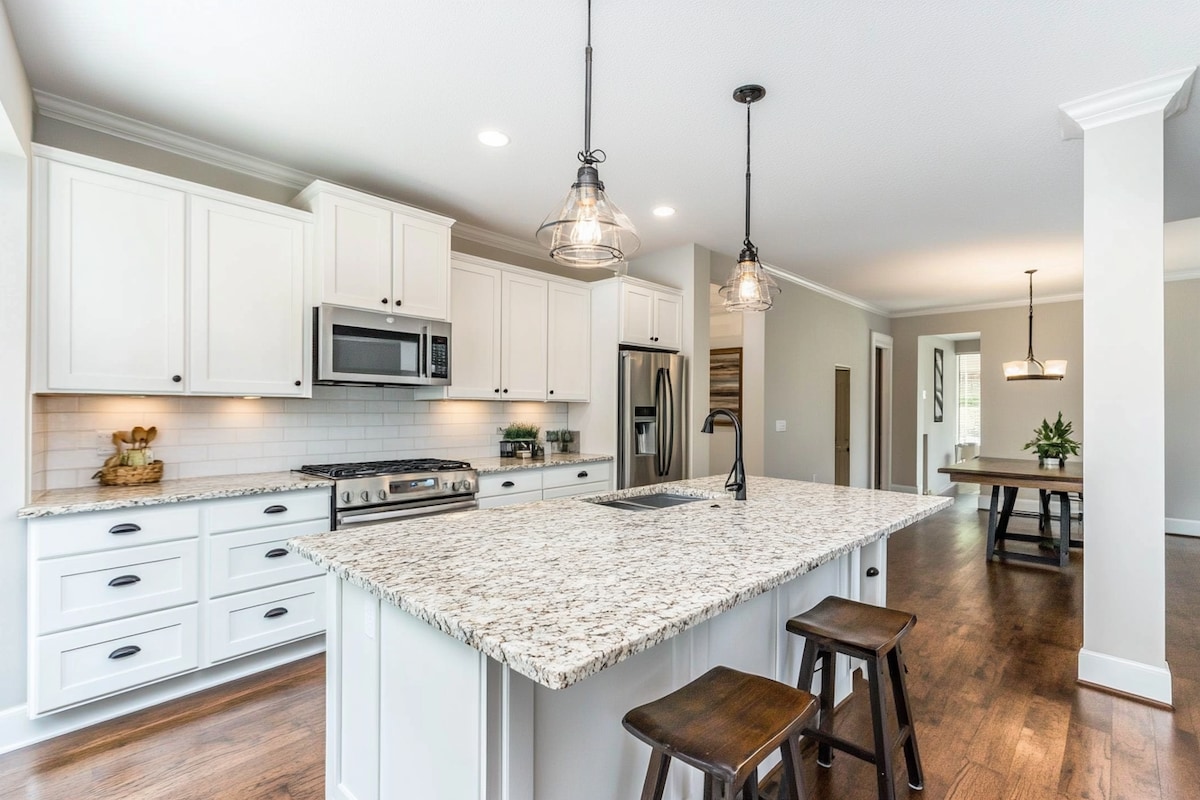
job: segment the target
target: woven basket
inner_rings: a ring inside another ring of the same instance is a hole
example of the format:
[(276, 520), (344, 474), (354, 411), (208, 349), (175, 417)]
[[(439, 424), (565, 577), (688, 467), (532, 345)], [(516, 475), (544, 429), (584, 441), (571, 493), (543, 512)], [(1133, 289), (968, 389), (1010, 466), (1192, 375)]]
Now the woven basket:
[(158, 482), (162, 479), (164, 464), (160, 459), (143, 466), (119, 466), (105, 467), (99, 470), (93, 477), (98, 478), (102, 485), (137, 485)]

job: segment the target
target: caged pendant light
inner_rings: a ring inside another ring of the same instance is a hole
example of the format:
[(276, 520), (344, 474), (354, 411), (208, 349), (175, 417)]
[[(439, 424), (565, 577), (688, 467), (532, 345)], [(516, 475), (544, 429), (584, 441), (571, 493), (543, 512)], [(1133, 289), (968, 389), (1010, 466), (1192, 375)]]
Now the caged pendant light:
[(585, 91), (584, 146), (577, 156), (581, 163), (576, 178), (563, 204), (544, 219), (535, 236), (554, 261), (576, 268), (592, 268), (609, 267), (624, 261), (638, 249), (640, 241), (632, 222), (607, 196), (595, 165), (606, 161), (604, 150), (591, 149), (591, 95), (592, 77), (591, 4), (588, 0), (587, 44), (585, 50)]
[(1025, 270), (1029, 277), (1029, 310), (1028, 347), (1027, 356), (1024, 361), (1010, 361), (1002, 363), (1006, 381), (1023, 380), (1060, 380), (1064, 378), (1067, 365), (1067, 360), (1047, 360), (1043, 362), (1035, 359), (1032, 344), (1033, 320), (1033, 275), (1037, 269)]
[(729, 279), (719, 291), (727, 311), (767, 311), (773, 306), (773, 297), (780, 293), (780, 288), (759, 262), (757, 249), (750, 239), (751, 156), (750, 147), (750, 106), (765, 96), (765, 89), (758, 85), (746, 85), (735, 90), (733, 97), (737, 102), (746, 104), (747, 110), (746, 188), (745, 195), (745, 234), (742, 251)]

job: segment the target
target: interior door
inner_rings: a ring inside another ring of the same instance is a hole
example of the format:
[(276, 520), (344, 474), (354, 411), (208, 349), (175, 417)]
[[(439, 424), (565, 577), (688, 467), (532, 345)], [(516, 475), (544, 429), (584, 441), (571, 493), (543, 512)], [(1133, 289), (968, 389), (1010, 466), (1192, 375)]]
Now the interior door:
[(835, 371), (835, 465), (834, 476), (836, 485), (848, 486), (850, 482), (850, 369), (838, 367)]

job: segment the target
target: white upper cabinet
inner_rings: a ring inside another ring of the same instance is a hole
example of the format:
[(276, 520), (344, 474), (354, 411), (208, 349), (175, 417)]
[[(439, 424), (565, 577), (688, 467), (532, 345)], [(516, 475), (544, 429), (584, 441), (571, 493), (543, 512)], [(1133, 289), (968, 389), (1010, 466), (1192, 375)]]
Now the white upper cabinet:
[(44, 351), (36, 369), (43, 379), (34, 379), (39, 390), (176, 393), (184, 391), (185, 196), (184, 192), (63, 163), (39, 161), (39, 212), (35, 250), (39, 268), (34, 275), (41, 299), (35, 310)]
[(449, 319), (449, 299), (450, 227), (455, 220), (317, 180), (298, 195), (295, 201), (315, 213), (317, 237), (316, 284), (321, 288), (317, 302), (374, 311), (388, 311), (410, 316), (442, 320)]
[(454, 261), (451, 270), (451, 384), (445, 391), (446, 396), (454, 398), (495, 400), (501, 397), (501, 314), (502, 282), (500, 270), (485, 266)]
[(307, 213), (52, 148), (38, 148), (35, 187), (32, 362), (34, 391), (127, 394), (204, 394), (301, 396), (307, 391), (305, 285)]
[(501, 393), (504, 400), (547, 400), (547, 281), (510, 272), (504, 272), (502, 276)]
[(298, 396), (304, 392), (304, 340), (305, 306), (303, 294), (304, 222), (212, 199), (192, 198), (190, 211), (189, 334), (189, 390), (193, 393)]
[(682, 343), (682, 292), (664, 287), (657, 288), (640, 282), (636, 283), (623, 278), (620, 284), (620, 322), (619, 339), (621, 344), (656, 348), (666, 350), (680, 350)]
[(591, 359), (591, 294), (589, 289), (550, 281), (548, 285), (548, 335), (547, 400), (585, 402), (590, 401)]

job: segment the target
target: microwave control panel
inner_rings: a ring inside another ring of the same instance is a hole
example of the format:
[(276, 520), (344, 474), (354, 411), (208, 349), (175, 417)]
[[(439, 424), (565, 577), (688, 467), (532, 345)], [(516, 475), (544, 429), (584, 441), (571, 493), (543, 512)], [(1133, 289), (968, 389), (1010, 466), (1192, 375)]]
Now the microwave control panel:
[(449, 379), (449, 341), (447, 336), (430, 336), (431, 358), (432, 367), (430, 377), (434, 378)]

